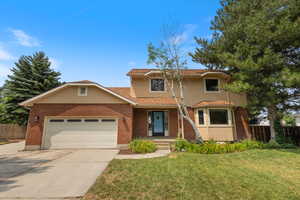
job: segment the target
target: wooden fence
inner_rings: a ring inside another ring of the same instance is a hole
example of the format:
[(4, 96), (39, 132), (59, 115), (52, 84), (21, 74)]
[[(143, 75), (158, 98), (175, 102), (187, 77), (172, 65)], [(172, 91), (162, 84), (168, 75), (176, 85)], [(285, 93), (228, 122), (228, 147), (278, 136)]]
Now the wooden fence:
[[(251, 134), (252, 138), (253, 139), (264, 142), (268, 142), (270, 139), (270, 126), (254, 125), (250, 125)], [(283, 133), (286, 138), (290, 138), (294, 143), (300, 145), (300, 127), (298, 126), (296, 127), (282, 127)]]
[(21, 126), (14, 124), (0, 124), (0, 139), (25, 139), (26, 129), (26, 127), (25, 126)]

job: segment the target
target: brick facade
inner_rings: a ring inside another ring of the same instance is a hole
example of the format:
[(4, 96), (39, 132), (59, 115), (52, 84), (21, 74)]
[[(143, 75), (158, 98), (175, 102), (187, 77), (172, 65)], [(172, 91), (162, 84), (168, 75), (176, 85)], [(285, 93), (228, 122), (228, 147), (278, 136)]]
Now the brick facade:
[[(191, 140), (195, 140), (196, 136), (195, 138), (195, 134), (194, 131), (192, 127), (188, 121), (184, 120), (184, 135), (186, 139)], [(188, 108), (188, 112), (190, 117), (194, 122), (195, 120), (194, 109), (190, 108)]]
[(248, 113), (246, 109), (241, 107), (238, 107), (234, 109), (234, 113), (236, 126), (236, 140), (251, 139), (250, 129), (249, 126), (248, 117)]
[(131, 105), (127, 104), (35, 104), (31, 109), (28, 123), (27, 128), (26, 141), (26, 145), (41, 145), (42, 141), (42, 137), (44, 125), (44, 120), (46, 116), (57, 116), (66, 117), (70, 116), (87, 117), (114, 117), (118, 118), (118, 144), (126, 144), (130, 142), (132, 138), (132, 129), (133, 109)]
[[(27, 128), (26, 141), (26, 146), (40, 146), (42, 142), (42, 137), (44, 125), (44, 120), (46, 116), (77, 117), (114, 117), (118, 118), (118, 144), (127, 144), (131, 141), (133, 137), (147, 137), (148, 133), (147, 126), (148, 126), (147, 111), (155, 109), (150, 109), (134, 108), (128, 104), (35, 104), (31, 109)], [(249, 138), (249, 130), (247, 110), (241, 107), (234, 109), (234, 113), (237, 133), (237, 140)], [(177, 109), (163, 109), (168, 111), (169, 115), (169, 137), (177, 137), (178, 131), (178, 116)], [(185, 138), (189, 140), (195, 140), (195, 134), (190, 124), (186, 121), (184, 121), (184, 128)], [(194, 120), (194, 110), (191, 108), (188, 109), (191, 119)]]
[[(148, 135), (148, 130), (147, 112), (148, 110), (147, 109), (137, 108), (138, 109), (134, 109), (133, 122), (133, 136), (136, 137), (147, 137)], [(169, 136), (172, 137), (177, 137), (178, 129), (178, 117), (177, 110), (175, 109), (165, 109), (163, 110), (168, 111), (169, 115), (168, 117), (169, 125)], [(156, 110), (154, 109), (149, 109), (152, 110)], [(157, 109), (160, 110), (162, 109)]]

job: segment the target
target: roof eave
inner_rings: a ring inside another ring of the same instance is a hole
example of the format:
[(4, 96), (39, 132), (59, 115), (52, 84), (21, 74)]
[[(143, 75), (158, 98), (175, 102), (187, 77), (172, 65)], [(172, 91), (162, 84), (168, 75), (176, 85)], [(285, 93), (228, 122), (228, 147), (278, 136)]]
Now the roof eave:
[(55, 92), (68, 86), (95, 86), (117, 97), (135, 106), (137, 103), (127, 98), (120, 95), (109, 89), (104, 87), (99, 84), (93, 83), (67, 83), (65, 84), (50, 90), (46, 92), (31, 98), (27, 100), (20, 103), (19, 104), (20, 106), (29, 107), (27, 106), (32, 106), (34, 102), (35, 101), (50, 94)]
[(159, 109), (164, 108), (177, 108), (177, 105), (171, 104), (160, 104), (162, 105), (156, 104), (138, 104), (134, 107), (137, 108), (161, 108)]

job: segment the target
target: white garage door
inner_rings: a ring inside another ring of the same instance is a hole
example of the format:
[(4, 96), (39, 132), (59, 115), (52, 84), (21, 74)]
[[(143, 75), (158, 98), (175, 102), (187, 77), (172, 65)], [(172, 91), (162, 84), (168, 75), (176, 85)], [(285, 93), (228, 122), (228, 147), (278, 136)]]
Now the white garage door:
[(55, 149), (78, 148), (111, 148), (117, 146), (117, 119), (91, 118), (51, 118), (47, 120), (45, 128), (45, 134), (43, 140), (43, 149)]

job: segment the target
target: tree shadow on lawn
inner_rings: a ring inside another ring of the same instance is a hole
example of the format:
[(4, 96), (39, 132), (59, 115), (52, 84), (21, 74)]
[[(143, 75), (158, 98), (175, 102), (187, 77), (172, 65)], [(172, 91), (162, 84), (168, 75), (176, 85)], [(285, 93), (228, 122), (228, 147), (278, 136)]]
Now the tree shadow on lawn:
[(299, 154), (300, 156), (300, 147), (296, 147), (298, 148), (284, 148), (286, 149), (282, 148), (276, 149), (271, 149), (274, 150), (287, 153), (292, 153)]
[(4, 156), (0, 157), (0, 192), (8, 191), (9, 190), (18, 187), (22, 186), (17, 184), (19, 183), (18, 182), (16, 178), (25, 174), (30, 173), (41, 173), (51, 167), (49, 166), (41, 166), (41, 165), (50, 161), (51, 160), (43, 159), (35, 159), (29, 158), (15, 157)]

